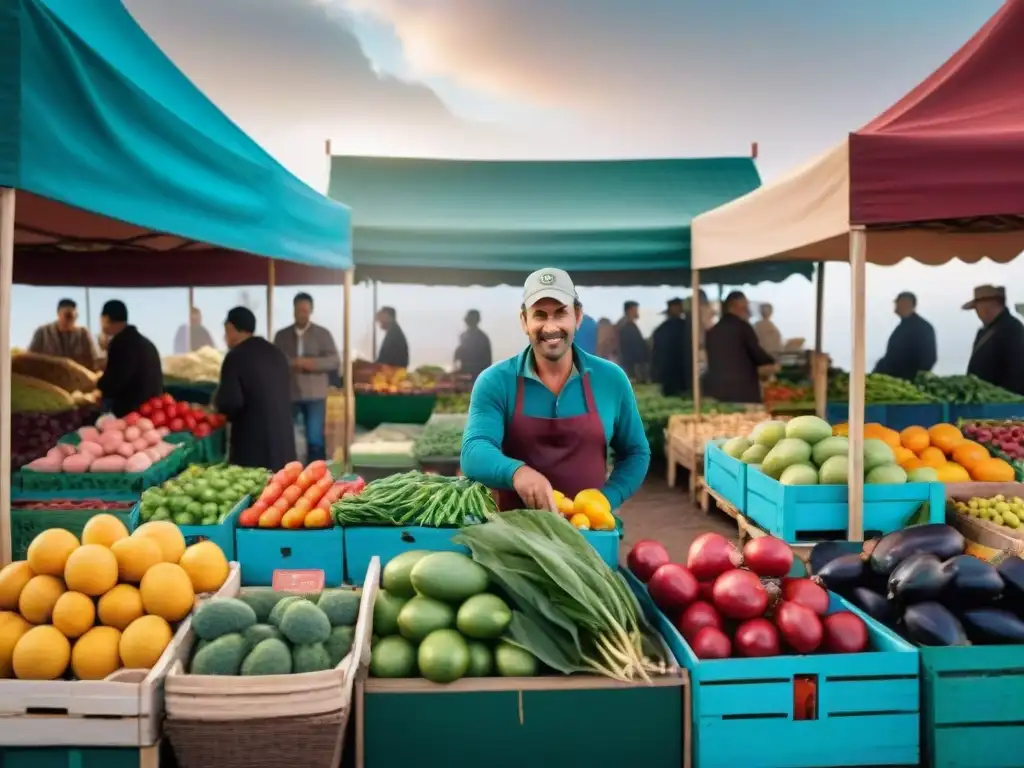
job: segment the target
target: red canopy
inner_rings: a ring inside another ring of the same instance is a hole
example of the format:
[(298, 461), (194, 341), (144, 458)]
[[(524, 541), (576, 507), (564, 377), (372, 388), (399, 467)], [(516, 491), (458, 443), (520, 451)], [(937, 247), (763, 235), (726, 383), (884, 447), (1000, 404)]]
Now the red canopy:
[(874, 225), (1024, 214), (1024, 0), (1009, 0), (977, 33), (938, 70), (875, 120), (850, 136), (850, 224)]

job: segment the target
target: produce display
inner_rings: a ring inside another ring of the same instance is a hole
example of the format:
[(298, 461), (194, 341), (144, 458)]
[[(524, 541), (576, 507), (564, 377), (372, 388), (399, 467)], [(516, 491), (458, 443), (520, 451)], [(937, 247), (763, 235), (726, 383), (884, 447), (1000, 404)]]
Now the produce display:
[(711, 440), (750, 433), (759, 423), (772, 418), (766, 411), (745, 413), (714, 414), (705, 416), (699, 421), (677, 418), (670, 421), (670, 435), (677, 435), (688, 441), (693, 443), (695, 450), (703, 450), (704, 445)]
[(766, 384), (762, 387), (762, 396), (766, 406), (770, 408), (781, 405), (796, 403), (806, 403), (813, 402), (814, 398), (813, 387), (791, 384), (780, 381)]
[(447, 459), (456, 459), (460, 457), (464, 424), (449, 424), (440, 422), (427, 424), (418, 438), (414, 441), (413, 450), (413, 455), (417, 460), (442, 458)]
[(206, 541), (187, 547), (179, 528), (166, 521), (146, 523), (131, 534), (116, 516), (103, 513), (93, 516), (83, 528), (81, 540), (63, 528), (48, 529), (36, 536), (28, 547), (26, 559), (9, 564), (0, 573), (0, 677), (27, 680), (101, 680), (122, 668), (146, 670), (154, 666), (173, 638), (174, 625), (192, 612), (196, 594), (217, 591), (229, 576), (229, 563), (215, 543)]
[[(972, 480), (980, 482), (1008, 482), (1014, 480), (1014, 469), (1008, 461), (991, 455), (988, 449), (978, 441), (969, 439), (956, 427), (950, 424), (937, 424), (927, 429), (919, 426), (907, 427), (898, 434), (899, 444), (894, 446), (899, 462), (908, 472), (925, 467), (933, 467), (939, 481), (946, 483), (967, 482)], [(991, 437), (989, 433), (981, 432), (984, 437)]]
[(417, 470), (373, 480), (357, 493), (341, 497), (332, 507), (334, 521), (340, 526), (375, 525), (398, 526), (459, 527), (482, 521), (489, 514), (497, 511), (496, 505), (487, 487), (463, 477), (451, 477), (427, 474)]
[(162, 366), (165, 382), (194, 384), (201, 383), (218, 383), (220, 378), (220, 371), (224, 357), (223, 353), (214, 348), (206, 346), (190, 353), (165, 357), (162, 361)]
[(11, 407), (12, 413), (39, 413), (48, 414), (69, 411), (80, 405), (84, 404), (80, 399), (77, 403), (71, 393), (49, 382), (29, 376), (13, 373), (11, 380)]
[(225, 417), (195, 405), (176, 401), (170, 394), (166, 393), (159, 397), (154, 397), (139, 407), (138, 412), (129, 414), (123, 420), (130, 426), (143, 419), (147, 420), (157, 427), (166, 427), (171, 432), (189, 432), (196, 438), (206, 437), (214, 430), (224, 427), (226, 422)]
[[(869, 404), (900, 403), (916, 403), (939, 402), (937, 398), (923, 392), (908, 381), (883, 374), (873, 373), (865, 376), (865, 402)], [(841, 373), (829, 378), (828, 399), (831, 402), (847, 402), (849, 397), (849, 374)]]
[(270, 472), (261, 468), (247, 468), (231, 465), (217, 465), (206, 467), (195, 465), (161, 486), (148, 489), (143, 492), (140, 503), (140, 518), (144, 523), (153, 520), (169, 520), (178, 525), (216, 525), (222, 523), (228, 515), (246, 496), (257, 497), (265, 488)]
[(354, 367), (354, 387), (356, 392), (384, 394), (432, 394), (439, 392), (463, 391), (468, 392), (472, 385), (472, 377), (456, 373), (449, 373), (439, 366), (422, 366), (412, 371), (402, 368), (373, 363), (359, 362)]
[(949, 503), (958, 513), (988, 521), (992, 523), (1014, 529), (1018, 529), (1024, 521), (1024, 499), (1018, 496), (1008, 498), (1001, 493), (988, 498), (975, 496), (967, 500), (954, 500)]
[(891, 627), (912, 642), (924, 646), (952, 646), (1024, 643), (1024, 560), (1010, 556), (997, 565), (965, 553), (966, 540), (954, 527), (944, 524), (926, 524), (891, 533), (866, 547), (867, 554), (840, 554), (830, 550), (820, 553), (814, 566), (814, 581), (845, 597), (875, 619)]
[(973, 440), (985, 447), (992, 456), (1009, 463), (1018, 478), (1024, 474), (1024, 424), (1018, 421), (975, 421), (963, 425), (963, 434), (966, 439)]
[(612, 512), (610, 502), (598, 489), (586, 489), (579, 492), (574, 498), (570, 498), (558, 490), (553, 491), (557, 510), (575, 527), (582, 530), (611, 531), (616, 529), (616, 520)]
[(335, 481), (325, 461), (313, 461), (305, 469), (299, 461), (290, 463), (272, 477), (253, 505), (239, 516), (238, 524), (243, 527), (298, 529), (317, 529), (333, 527), (333, 520), (331, 510), (332, 504), (346, 495), (361, 493), (363, 486), (362, 478)]
[(966, 404), (1024, 403), (1024, 398), (972, 375), (939, 376), (930, 372), (919, 372), (914, 381), (917, 388), (942, 402)]
[(248, 588), (235, 598), (217, 597), (202, 602), (193, 616), (192, 627), (197, 639), (188, 666), (189, 675), (251, 676), (301, 674), (334, 669), (346, 656), (352, 647), (361, 598), (361, 590), (343, 588), (326, 590), (316, 595), (290, 595), (267, 588)]
[(134, 506), (136, 502), (127, 502), (107, 501), (92, 499), (56, 499), (43, 501), (16, 501), (11, 504), (12, 510), (37, 511), (41, 510), (52, 511), (76, 511), (80, 510), (97, 511), (116, 511), (123, 512), (130, 511)]
[(735, 544), (716, 532), (699, 535), (689, 548), (686, 565), (672, 562), (662, 544), (652, 540), (639, 541), (630, 552), (627, 561), (630, 571), (647, 586), (649, 597), (672, 622), (696, 657), (703, 660), (777, 656), (782, 654), (855, 653), (870, 651), (867, 626), (861, 617), (850, 611), (831, 611), (829, 593), (811, 578), (787, 578), (795, 556), (787, 543), (769, 536), (749, 540), (741, 552)]
[(79, 444), (59, 443), (48, 451), (45, 456), (26, 465), (22, 470), (42, 473), (142, 473), (180, 448), (164, 441), (167, 428), (159, 429), (149, 420), (140, 417), (130, 426), (127, 421), (107, 415), (98, 419), (96, 427), (83, 427), (78, 430)]
[(470, 393), (451, 393), (449, 394), (439, 394), (436, 400), (433, 412), (440, 414), (465, 414), (469, 412)]
[(94, 423), (98, 411), (92, 408), (76, 408), (58, 413), (33, 413), (25, 412), (12, 414), (11, 461), (11, 470), (15, 471), (35, 460), (44, 456), (63, 436), (76, 430), (83, 425)]
[(47, 382), (73, 395), (93, 393), (100, 375), (69, 358), (57, 357), (30, 352), (21, 351), (11, 356), (11, 365), (12, 373)]

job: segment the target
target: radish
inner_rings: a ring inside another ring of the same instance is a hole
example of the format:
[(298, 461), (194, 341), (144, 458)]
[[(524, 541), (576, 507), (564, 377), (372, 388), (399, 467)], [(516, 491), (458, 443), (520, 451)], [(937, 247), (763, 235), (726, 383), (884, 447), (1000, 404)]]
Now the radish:
[(790, 546), (780, 539), (772, 536), (765, 536), (749, 540), (742, 551), (744, 565), (759, 576), (765, 578), (781, 578), (788, 575), (793, 565), (794, 556)]
[(823, 627), (818, 615), (810, 608), (795, 602), (784, 602), (775, 613), (775, 623), (785, 643), (797, 653), (802, 654), (812, 653), (820, 646), (823, 636)]
[(697, 581), (689, 570), (676, 563), (666, 563), (656, 570), (648, 583), (648, 591), (655, 604), (664, 612), (672, 614), (686, 607), (697, 598), (699, 586)]
[(768, 607), (769, 595), (757, 576), (749, 570), (733, 569), (722, 574), (715, 580), (713, 588), (713, 605), (724, 616), (731, 619), (744, 620), (762, 616)]
[(737, 628), (734, 637), (734, 644), (737, 655), (747, 657), (760, 657), (775, 656), (780, 654), (780, 646), (778, 633), (775, 627), (769, 620), (762, 618), (755, 618), (744, 622)]
[(704, 628), (709, 626), (724, 631), (724, 626), (721, 616), (711, 604), (703, 600), (698, 600), (689, 605), (676, 620), (676, 627), (691, 646), (697, 634)]
[(671, 562), (668, 552), (660, 542), (645, 539), (636, 543), (630, 551), (627, 560), (627, 567), (640, 581), (647, 583), (661, 566)]
[(696, 538), (690, 546), (686, 565), (699, 581), (713, 580), (723, 573), (731, 569), (736, 568), (742, 563), (742, 556), (736, 546), (730, 541), (720, 534), (714, 533), (704, 533)]
[(731, 643), (728, 637), (721, 629), (711, 626), (706, 626), (701, 629), (690, 644), (694, 654), (699, 659), (721, 659), (728, 658), (731, 654)]
[(830, 615), (825, 618), (823, 624), (823, 638), (822, 649), (827, 653), (857, 653), (865, 651), (868, 646), (868, 634), (866, 626), (862, 619), (854, 613), (847, 611), (842, 611)]
[(812, 610), (819, 616), (825, 616), (828, 612), (830, 600), (827, 591), (812, 580), (807, 578), (788, 578), (782, 580), (781, 598), (786, 601), (800, 604)]

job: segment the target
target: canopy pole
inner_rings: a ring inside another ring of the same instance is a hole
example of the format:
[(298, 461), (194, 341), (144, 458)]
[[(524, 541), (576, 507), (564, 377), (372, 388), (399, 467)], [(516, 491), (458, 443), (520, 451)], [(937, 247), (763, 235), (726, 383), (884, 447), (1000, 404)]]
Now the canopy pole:
[(377, 344), (378, 338), (377, 333), (378, 329), (376, 319), (378, 311), (378, 280), (371, 281), (372, 287), (372, 310), (373, 312), (371, 320), (372, 338), (372, 345), (371, 356), (375, 361), (377, 356)]
[(812, 360), (812, 380), (814, 388), (815, 410), (818, 417), (825, 418), (827, 406), (828, 362), (823, 356), (823, 309), (824, 299), (825, 261), (817, 263), (816, 272), (816, 306), (814, 354)]
[(849, 390), (848, 500), (849, 504), (848, 535), (851, 542), (864, 540), (863, 515), (864, 473), (864, 458), (863, 453), (865, 406), (865, 376), (866, 362), (864, 336), (865, 326), (866, 248), (866, 232), (863, 226), (850, 228), (851, 299), (852, 319), (851, 329), (852, 349)]
[(12, 424), (11, 308), (13, 273), (15, 215), (15, 190), (11, 188), (0, 188), (0, 565), (11, 563), (12, 549), (11, 524), (11, 446)]
[(195, 305), (194, 286), (188, 286), (188, 306), (186, 346), (187, 345), (186, 353), (190, 353), (193, 349), (193, 328), (191, 320), (194, 311)]
[(85, 290), (85, 303), (86, 327), (90, 334), (93, 335), (91, 305), (91, 295), (90, 288), (86, 287)]
[(271, 258), (268, 262), (268, 276), (266, 292), (267, 320), (267, 331), (266, 338), (272, 341), (274, 332), (273, 329), (273, 302), (276, 279), (275, 272), (275, 262)]
[(351, 446), (354, 440), (355, 426), (355, 401), (351, 336), (351, 298), (354, 275), (354, 267), (345, 271), (343, 291), (344, 310), (343, 335), (343, 351), (345, 406), (345, 426), (343, 444), (343, 460), (347, 471), (351, 471), (350, 456)]
[(693, 404), (696, 421), (701, 421), (700, 363), (700, 347), (701, 309), (699, 302), (700, 284), (699, 271), (694, 269), (691, 273), (691, 282), (692, 294), (690, 304), (692, 370), (693, 382)]

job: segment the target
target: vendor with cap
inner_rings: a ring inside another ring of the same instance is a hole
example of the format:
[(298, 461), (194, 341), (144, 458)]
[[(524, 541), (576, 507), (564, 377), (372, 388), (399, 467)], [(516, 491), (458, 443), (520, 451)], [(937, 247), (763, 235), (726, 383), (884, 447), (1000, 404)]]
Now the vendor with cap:
[[(525, 284), (519, 322), (530, 343), (520, 354), (489, 367), (475, 382), (462, 444), (461, 469), (466, 476), (498, 491), (499, 510), (526, 508), (555, 510), (554, 489), (571, 498), (584, 489), (599, 488), (615, 510), (640, 488), (648, 470), (650, 451), (632, 388), (623, 370), (614, 364), (583, 351), (573, 341), (584, 311), (570, 276), (563, 269), (545, 268), (531, 274)], [(610, 477), (607, 472), (607, 454), (609, 446), (615, 451), (615, 465)]]
[(962, 306), (964, 310), (974, 310), (983, 324), (976, 336), (967, 372), (1011, 392), (1024, 395), (1024, 324), (1008, 310), (1006, 303), (1005, 287), (982, 284), (974, 289), (974, 298)]

